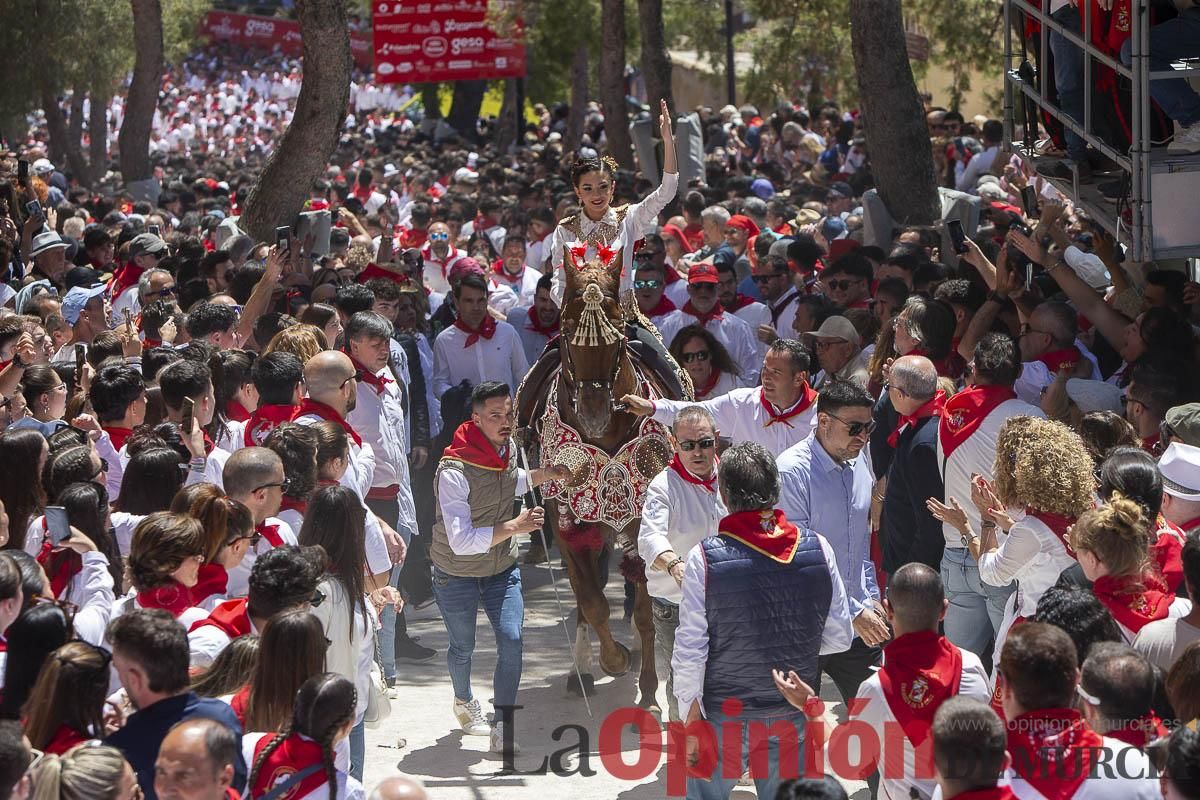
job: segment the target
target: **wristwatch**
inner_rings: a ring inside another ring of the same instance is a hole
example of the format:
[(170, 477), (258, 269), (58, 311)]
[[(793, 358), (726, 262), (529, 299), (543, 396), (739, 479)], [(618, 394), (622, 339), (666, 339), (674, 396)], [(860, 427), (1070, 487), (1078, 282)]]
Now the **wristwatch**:
[(1007, 296), (997, 291), (992, 291), (988, 297), (988, 301), (1003, 305), (1007, 302), (1008, 298)]

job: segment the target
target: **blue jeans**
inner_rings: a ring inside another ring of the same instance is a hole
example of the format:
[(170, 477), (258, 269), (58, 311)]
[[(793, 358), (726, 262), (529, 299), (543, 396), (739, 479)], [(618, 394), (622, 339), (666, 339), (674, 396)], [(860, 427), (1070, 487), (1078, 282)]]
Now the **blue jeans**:
[(365, 728), (364, 723), (361, 719), (351, 730), (348, 739), (351, 765), (350, 774), (358, 780), (362, 780), (365, 763)]
[[(381, 660), (384, 672), (385, 678), (394, 678), (396, 674), (395, 645), (398, 616), (402, 626), (401, 636), (407, 636), (407, 628), (404, 623), (403, 612), (398, 615), (393, 607), (389, 605), (383, 609), (380, 616), (381, 626), (378, 638)], [(389, 578), (389, 585), (398, 589), (400, 576), (404, 564), (392, 566)], [(396, 525), (396, 529), (406, 546), (410, 543), (413, 533), (403, 526)]]
[(474, 700), (471, 685), (472, 654), (475, 648), (476, 620), (481, 603), (496, 637), (498, 659), (493, 678), (493, 706), (514, 705), (521, 675), (523, 654), (522, 631), (524, 609), (520, 571), (515, 565), (506, 571), (484, 578), (455, 577), (433, 566), (433, 592), (448, 634), (447, 664), (456, 699), (465, 701)]
[[(1054, 29), (1048, 33), (1049, 46), (1053, 57), (1054, 79), (1060, 108), (1078, 124), (1083, 125), (1084, 109), (1084, 75), (1083, 54), (1081, 50)], [(1087, 151), (1085, 140), (1069, 129), (1065, 129), (1065, 135), (1068, 159), (1077, 162), (1086, 161)], [(1054, 14), (1053, 19), (1074, 32), (1081, 33), (1082, 24), (1078, 9), (1073, 6), (1067, 6)]]
[(1002, 622), (1007, 601), (1014, 589), (1013, 583), (1003, 587), (993, 587), (981, 581), (977, 564), (966, 549), (947, 547), (944, 551), (941, 567), (941, 575), (949, 604), (944, 621), (945, 636), (954, 644), (982, 657), (994, 642)]
[[(687, 781), (686, 800), (726, 800), (749, 765), (750, 728), (747, 723), (768, 728), (774, 724), (790, 724), (796, 728), (798, 745), (796, 754), (788, 754), (789, 758), (796, 760), (788, 766), (792, 778), (803, 771), (804, 715), (799, 712), (779, 717), (752, 719), (744, 717), (728, 717), (713, 709), (709, 709), (707, 719), (712, 727), (716, 742), (717, 764), (709, 781), (689, 777)], [(757, 795), (760, 800), (774, 800), (780, 781), (780, 740), (773, 736), (765, 740), (767, 756), (767, 774), (763, 775), (756, 769), (753, 774)], [(738, 722), (741, 739), (740, 754), (740, 766), (732, 776), (726, 775), (722, 763), (724, 724)], [(761, 734), (756, 734), (755, 747), (760, 748), (764, 747)]]
[[(1182, 12), (1175, 18), (1154, 26), (1149, 30), (1149, 67), (1151, 71), (1163, 71), (1171, 69), (1171, 60), (1200, 57), (1200, 8), (1193, 7)], [(1184, 78), (1165, 80), (1150, 81), (1150, 94), (1166, 115), (1185, 128), (1200, 122), (1200, 96)], [(1131, 40), (1125, 40), (1120, 53), (1121, 62), (1127, 66), (1131, 64)]]

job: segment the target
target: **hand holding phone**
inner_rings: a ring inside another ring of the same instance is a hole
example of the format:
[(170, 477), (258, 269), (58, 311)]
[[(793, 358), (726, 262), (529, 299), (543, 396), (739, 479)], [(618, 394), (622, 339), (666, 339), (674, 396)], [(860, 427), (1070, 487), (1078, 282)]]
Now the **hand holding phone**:
[(287, 251), (289, 247), (291, 228), (287, 226), (280, 226), (275, 228), (276, 240), (276, 247), (282, 252)]
[(181, 434), (185, 439), (190, 436), (193, 431), (194, 409), (194, 399), (186, 397), (183, 400), (181, 422)]
[(969, 252), (969, 248), (966, 243), (966, 237), (960, 220), (954, 219), (946, 220), (946, 228), (951, 240), (954, 252), (959, 255)]
[(1036, 219), (1040, 218), (1040, 211), (1038, 205), (1037, 191), (1033, 185), (1026, 185), (1021, 190), (1021, 195), (1024, 214), (1027, 218)]
[(27, 218), (33, 218), (44, 217), (43, 209), (39, 201), (34, 200), (26, 203), (25, 207)]
[(45, 518), (47, 526), (47, 533), (52, 546), (57, 547), (64, 541), (70, 538), (71, 534), (69, 521), (66, 509), (62, 506), (46, 506), (45, 511)]
[(147, 231), (151, 234), (157, 236), (161, 236), (161, 228), (158, 224), (147, 225)]
[(86, 350), (85, 344), (75, 344), (74, 349), (75, 373), (75, 384), (76, 388), (81, 388), (83, 384), (83, 378)]

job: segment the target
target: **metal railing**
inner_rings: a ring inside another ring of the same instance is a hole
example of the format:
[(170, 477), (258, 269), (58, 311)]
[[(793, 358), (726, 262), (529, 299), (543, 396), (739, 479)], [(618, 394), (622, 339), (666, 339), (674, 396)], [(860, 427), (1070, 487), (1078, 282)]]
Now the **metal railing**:
[[(1086, 196), (1075, 178), (1068, 184), (1055, 183), (1083, 207), (1096, 222), (1120, 238), (1127, 232), (1131, 258), (1139, 262), (1154, 258), (1153, 213), (1151, 198), (1151, 100), (1148, 81), (1200, 76), (1200, 67), (1151, 72), (1149, 64), (1149, 0), (1130, 0), (1131, 33), (1130, 40), (1131, 64), (1127, 67), (1094, 44), (1079, 31), (1067, 28), (1052, 18), (1048, 10), (1049, 0), (1004, 0), (1005, 41), (1004, 128), (1006, 149), (1014, 146), (1015, 104), (1017, 95), (1028, 99), (1117, 165), (1130, 177), (1129, 204), (1130, 218), (1127, 229), (1119, 211), (1096, 196)], [(1109, 68), (1130, 81), (1132, 88), (1130, 114), (1131, 144), (1128, 152), (1121, 152), (1096, 134), (1093, 125), (1093, 74), (1097, 63)], [(1049, 34), (1056, 31), (1080, 49), (1083, 59), (1083, 120), (1070, 118), (1059, 105), (1046, 99), (1047, 78), (1049, 71)], [(1035, 83), (1025, 80), (1018, 72), (1024, 52), (1014, 52), (1014, 35), (1024, 38), (1025, 17), (1040, 22), (1040, 50)], [(1092, 30), (1092, 3), (1082, 1), (1078, 10), (1082, 18), (1082, 31)], [(1028, 142), (1022, 154), (1029, 159), (1036, 157)], [(1038, 121), (1026, 120), (1026, 124), (1038, 125)]]

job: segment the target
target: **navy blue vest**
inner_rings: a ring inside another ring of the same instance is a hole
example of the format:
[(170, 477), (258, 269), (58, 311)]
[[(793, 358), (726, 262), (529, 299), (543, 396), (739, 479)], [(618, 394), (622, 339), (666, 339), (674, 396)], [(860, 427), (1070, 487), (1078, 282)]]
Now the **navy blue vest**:
[(794, 670), (809, 686), (817, 686), (822, 635), (832, 599), (832, 579), (817, 536), (804, 531), (790, 563), (780, 563), (725, 535), (706, 538), (700, 543), (707, 563), (706, 602), (709, 648), (703, 693), (705, 709), (719, 711), (722, 700), (735, 697), (744, 704), (744, 717), (766, 717), (798, 713), (775, 688), (771, 669)]

